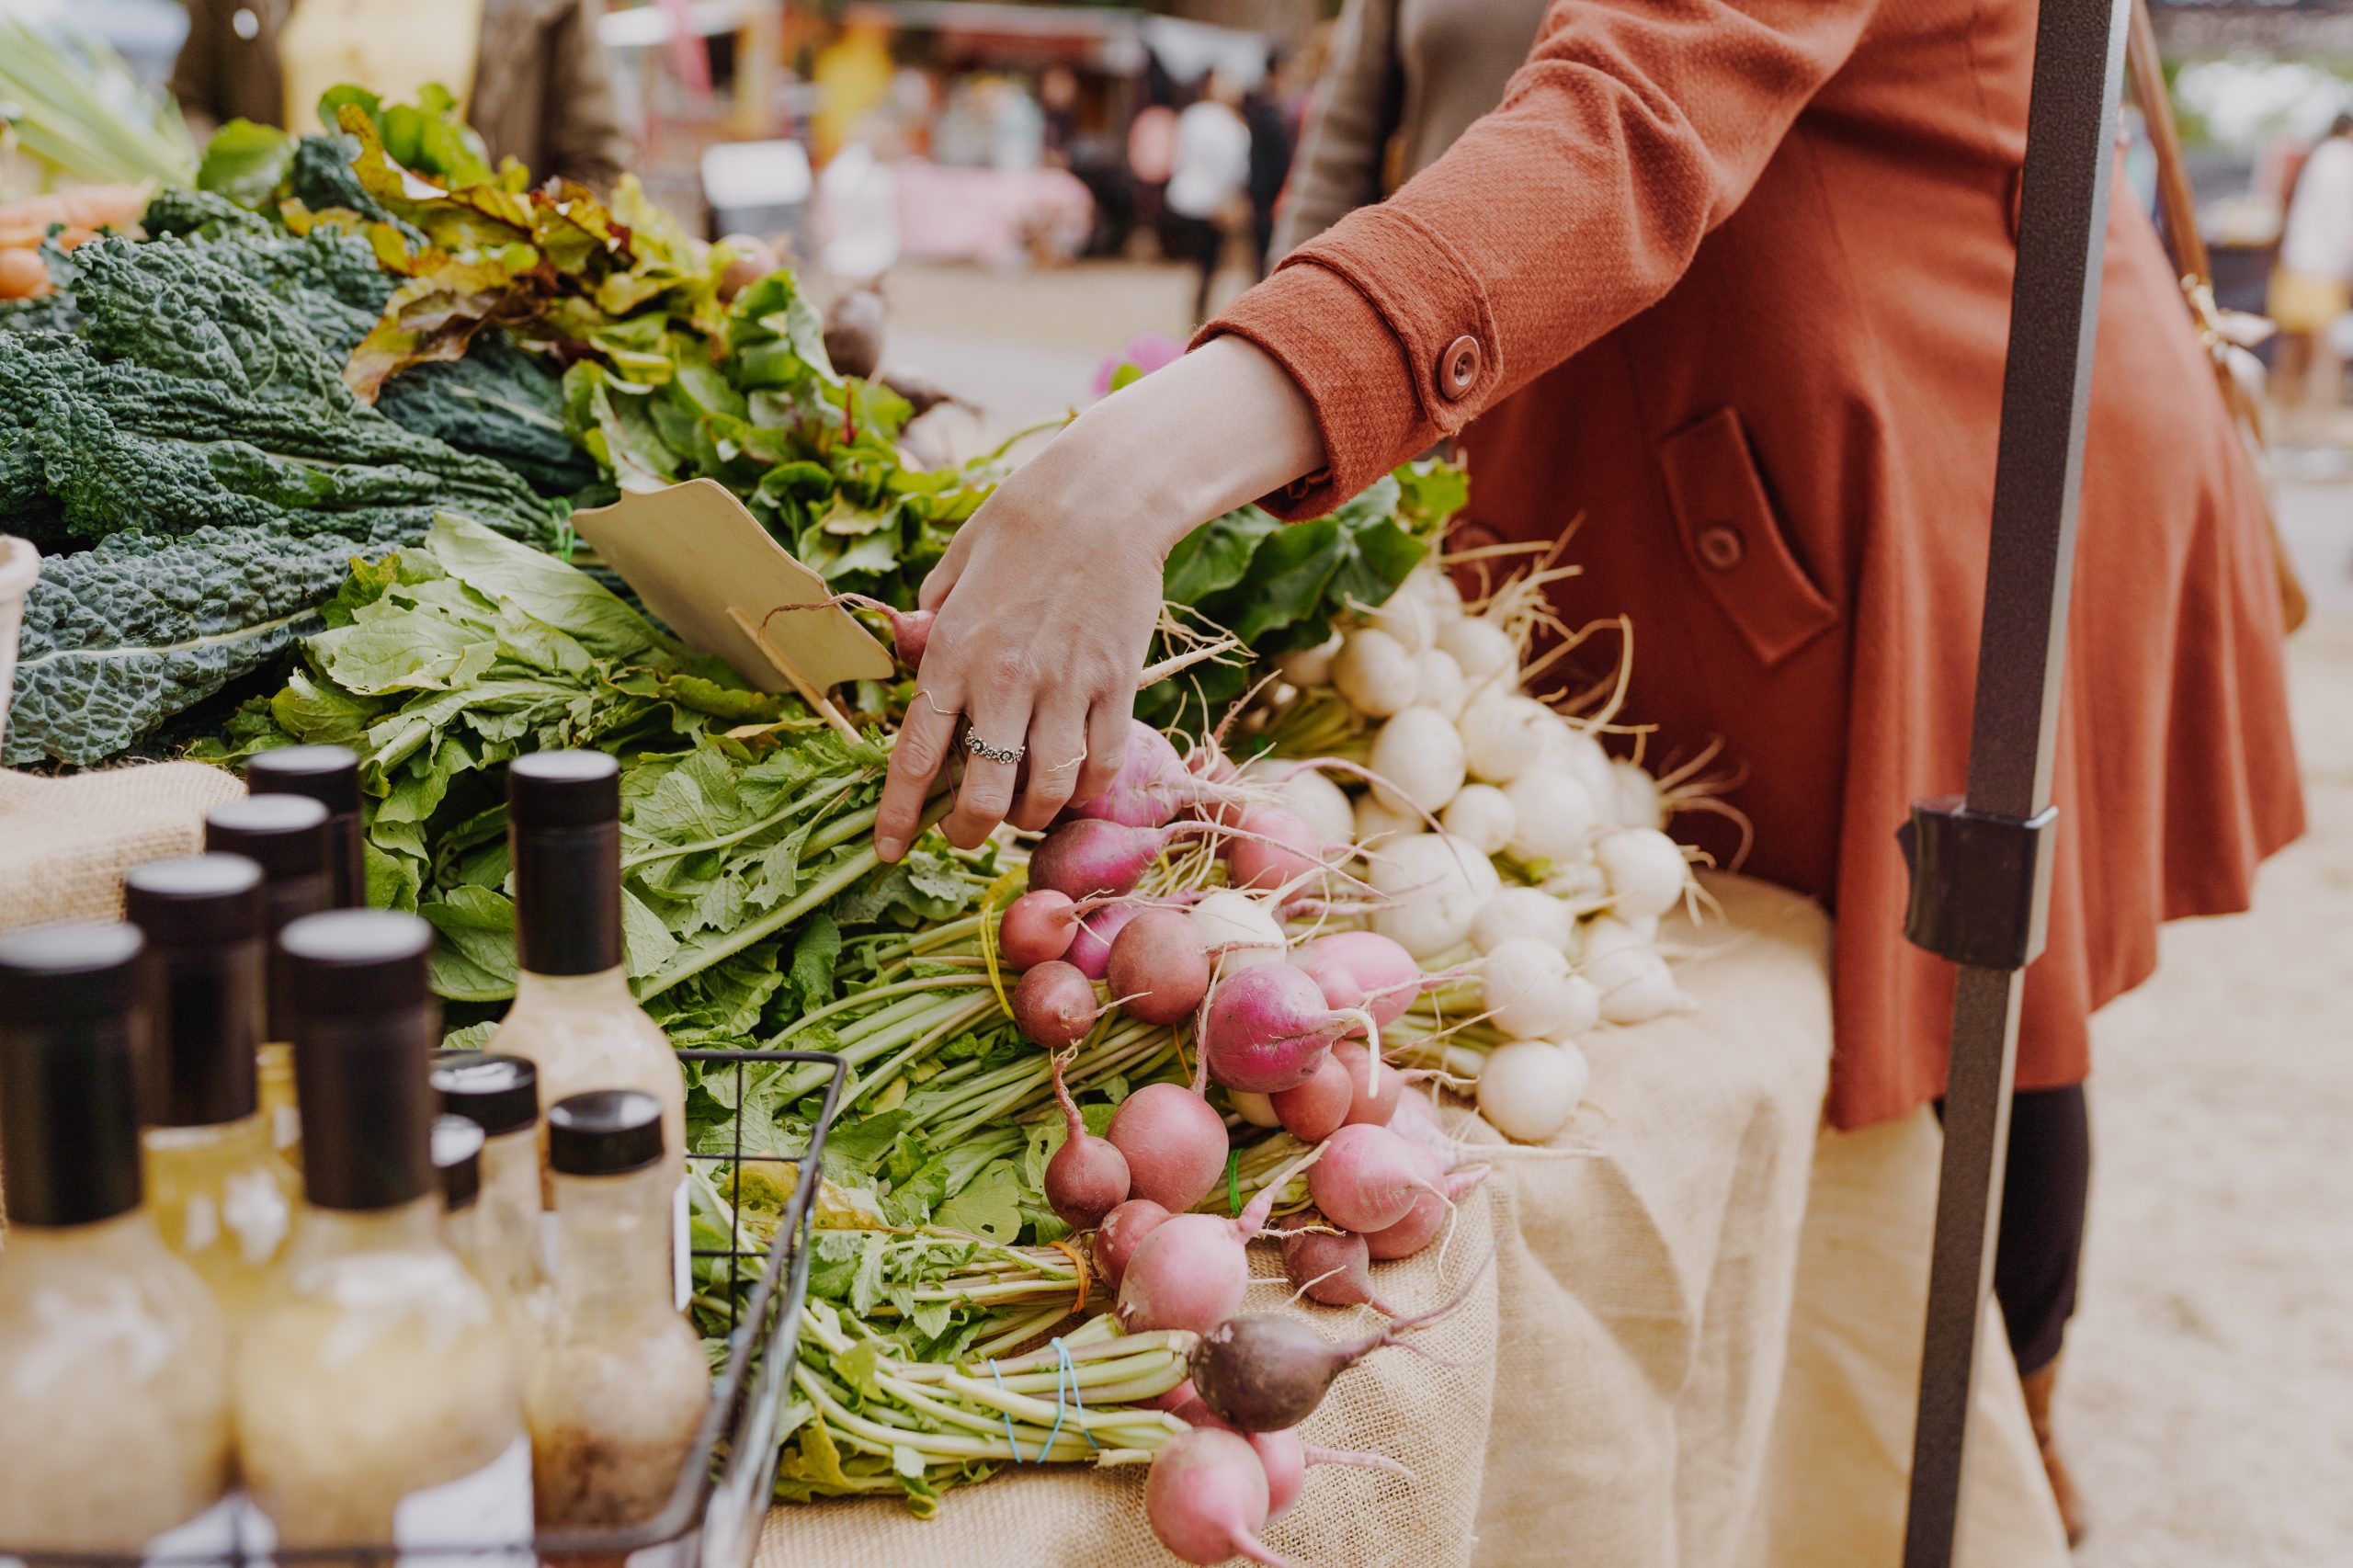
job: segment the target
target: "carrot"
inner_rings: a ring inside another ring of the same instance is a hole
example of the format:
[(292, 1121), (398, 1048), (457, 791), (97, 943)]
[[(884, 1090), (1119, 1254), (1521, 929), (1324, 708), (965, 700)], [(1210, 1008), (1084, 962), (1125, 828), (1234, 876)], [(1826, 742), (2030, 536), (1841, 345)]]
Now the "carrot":
[[(0, 232), (9, 244), (35, 244), (51, 225), (61, 223), (74, 229), (127, 228), (137, 222), (145, 209), (151, 191), (144, 186), (102, 185), (77, 187), (0, 204)], [(29, 243), (16, 236), (28, 230), (33, 237)]]
[(38, 297), (49, 291), (50, 282), (46, 268), (36, 252), (26, 249), (0, 249), (0, 300), (27, 299)]

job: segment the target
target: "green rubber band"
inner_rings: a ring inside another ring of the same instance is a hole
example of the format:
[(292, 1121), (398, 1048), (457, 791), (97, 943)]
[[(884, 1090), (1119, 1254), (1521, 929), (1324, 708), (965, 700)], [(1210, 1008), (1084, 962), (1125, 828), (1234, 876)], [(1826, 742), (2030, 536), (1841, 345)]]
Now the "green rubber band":
[(1228, 1182), (1230, 1209), (1233, 1216), (1238, 1218), (1243, 1209), (1239, 1182), (1240, 1151), (1230, 1152), (1228, 1165)]

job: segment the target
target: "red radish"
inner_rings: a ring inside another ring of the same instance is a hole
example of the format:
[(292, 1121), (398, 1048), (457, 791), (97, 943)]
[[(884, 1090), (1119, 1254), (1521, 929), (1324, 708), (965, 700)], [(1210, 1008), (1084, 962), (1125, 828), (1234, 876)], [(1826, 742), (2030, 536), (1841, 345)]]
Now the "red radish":
[(1187, 835), (1217, 831), (1212, 824), (1200, 822), (1174, 823), (1165, 826), (1130, 825), (1104, 819), (1079, 818), (1063, 821), (1049, 832), (1032, 852), (1029, 866), (1030, 886), (1059, 892), (1077, 901), (1095, 894), (1123, 894), (1132, 892), (1147, 869), (1173, 841)]
[(1404, 1015), (1422, 989), (1457, 978), (1453, 973), (1426, 974), (1409, 952), (1392, 939), (1370, 930), (1330, 933), (1304, 945), (1292, 960), (1316, 977), (1331, 1007), (1360, 1007), (1368, 1010), (1384, 1027)]
[(1100, 795), (1069, 805), (1065, 814), (1068, 819), (1099, 820), (1134, 827), (1157, 827), (1167, 824), (1199, 796), (1200, 785), (1165, 735), (1149, 724), (1131, 719), (1128, 744), (1121, 766), (1109, 787)]
[(1364, 1042), (1347, 1039), (1336, 1043), (1332, 1055), (1347, 1073), (1352, 1092), (1351, 1105), (1344, 1121), (1387, 1127), (1392, 1123), (1406, 1085), (1439, 1074), (1433, 1069), (1401, 1070), (1383, 1064), (1376, 1071), (1372, 1053)]
[(1028, 892), (1009, 903), (999, 922), (998, 947), (1007, 964), (1021, 971), (1065, 956), (1078, 928), (1077, 904), (1067, 895), (1056, 891), (1041, 889)]
[(1332, 1221), (1347, 1229), (1365, 1233), (1383, 1229), (1404, 1219), (1418, 1193), (1434, 1189), (1438, 1182), (1425, 1164), (1434, 1157), (1426, 1150), (1382, 1127), (1358, 1123), (1343, 1126), (1319, 1146), (1324, 1156), (1310, 1173), (1309, 1185), (1315, 1204)]
[(1327, 1051), (1330, 1042), (1358, 1024), (1378, 1035), (1370, 1015), (1361, 1009), (1327, 1009), (1321, 990), (1310, 975), (1289, 964), (1260, 964), (1224, 977), (1210, 994), (1200, 1031), (1201, 1048), (1211, 1076), (1225, 1087), (1270, 1094), (1304, 1083)]
[(1194, 1395), (1189, 1379), (1178, 1387), (1189, 1395), (1186, 1403), (1163, 1406), (1191, 1426), (1231, 1431), (1244, 1437), (1256, 1453), (1269, 1485), (1269, 1520), (1280, 1517), (1297, 1502), (1310, 1464), (1336, 1464), (1379, 1470), (1413, 1481), (1412, 1471), (1397, 1461), (1379, 1454), (1327, 1449), (1304, 1443), (1294, 1428), (1246, 1435), (1231, 1426)]
[(1210, 1192), (1225, 1171), (1229, 1142), (1223, 1121), (1200, 1095), (1176, 1083), (1146, 1084), (1122, 1101), (1107, 1130), (1107, 1137), (1129, 1161), (1132, 1192), (1175, 1213), (1189, 1209)]
[[(1063, 957), (1094, 982), (1107, 976), (1110, 948), (1113, 941), (1125, 926), (1147, 911), (1148, 905), (1132, 903), (1113, 903), (1084, 915), (1077, 921), (1072, 942)], [(1086, 901), (1074, 907), (1085, 908)], [(1124, 994), (1115, 989), (1114, 997)]]
[[(1477, 1187), (1487, 1175), (1486, 1167), (1476, 1167), (1442, 1176), (1438, 1190), (1419, 1193), (1404, 1219), (1363, 1237), (1369, 1256), (1373, 1260), (1392, 1260), (1414, 1256), (1437, 1239), (1445, 1227), (1454, 1199)], [(1435, 1166), (1438, 1157), (1431, 1155)]]
[(1234, 825), (1238, 835), (1227, 841), (1225, 850), (1231, 885), (1241, 888), (1271, 889), (1285, 886), (1312, 874), (1320, 865), (1317, 842), (1304, 823), (1295, 813), (1279, 806), (1255, 803), (1240, 812)]
[(1281, 1246), (1286, 1274), (1296, 1289), (1310, 1300), (1334, 1306), (1365, 1304), (1391, 1318), (1399, 1314), (1375, 1293), (1369, 1273), (1370, 1254), (1365, 1238), (1353, 1232), (1313, 1228), (1329, 1223), (1313, 1211), (1297, 1217)]
[(1130, 1177), (1126, 1160), (1116, 1146), (1089, 1133), (1063, 1079), (1062, 1061), (1057, 1057), (1051, 1064), (1051, 1084), (1064, 1117), (1066, 1139), (1046, 1165), (1043, 1189), (1057, 1216), (1076, 1231), (1098, 1225), (1111, 1210), (1127, 1200)]
[(1444, 1318), (1466, 1300), (1493, 1256), (1492, 1252), (1451, 1299), (1425, 1312), (1395, 1321), (1361, 1340), (1334, 1346), (1300, 1318), (1272, 1314), (1229, 1317), (1205, 1334), (1191, 1354), (1188, 1367), (1200, 1402), (1225, 1422), (1243, 1432), (1271, 1432), (1294, 1427), (1312, 1415), (1338, 1374), (1384, 1346), (1404, 1343), (1402, 1334)]
[(1270, 1502), (1267, 1478), (1255, 1449), (1237, 1434), (1205, 1426), (1190, 1427), (1169, 1441), (1154, 1458), (1146, 1483), (1145, 1507), (1153, 1531), (1161, 1543), (1183, 1561), (1206, 1568), (1237, 1556), (1275, 1568), (1291, 1568), (1287, 1560), (1273, 1552), (1256, 1538), (1268, 1517)]
[(1176, 1213), (1153, 1229), (1131, 1255), (1120, 1287), (1117, 1310), (1120, 1321), (1131, 1332), (1176, 1329), (1202, 1333), (1240, 1311), (1250, 1277), (1246, 1243), (1265, 1226), (1278, 1194), (1300, 1170), (1312, 1165), (1318, 1153), (1313, 1151), (1270, 1180), (1235, 1219), (1203, 1213)]
[(1189, 914), (1173, 908), (1143, 909), (1116, 933), (1108, 949), (1107, 973), (1111, 992), (1130, 1017), (1155, 1025), (1172, 1024), (1193, 1014), (1206, 993), (1211, 980), (1211, 965)]
[(1146, 1235), (1172, 1216), (1165, 1207), (1148, 1199), (1131, 1198), (1108, 1210), (1097, 1226), (1092, 1249), (1096, 1268), (1107, 1285), (1115, 1291), (1120, 1288), (1129, 1259)]
[(1092, 982), (1077, 967), (1058, 959), (1035, 965), (1023, 974), (1010, 999), (1014, 1017), (1024, 1038), (1050, 1051), (1060, 1051), (1078, 1043), (1092, 1027), (1100, 1011)]
[(779, 613), (851, 606), (882, 615), (892, 627), (894, 652), (901, 664), (910, 670), (919, 669), (936, 616), (930, 610), (904, 611), (881, 600), (859, 594), (841, 593), (823, 601), (781, 606), (769, 612), (770, 618)]
[(1304, 1143), (1318, 1144), (1347, 1121), (1356, 1095), (1350, 1072), (1338, 1057), (1336, 1049), (1323, 1058), (1303, 1082), (1270, 1096), (1276, 1115), (1283, 1127)]

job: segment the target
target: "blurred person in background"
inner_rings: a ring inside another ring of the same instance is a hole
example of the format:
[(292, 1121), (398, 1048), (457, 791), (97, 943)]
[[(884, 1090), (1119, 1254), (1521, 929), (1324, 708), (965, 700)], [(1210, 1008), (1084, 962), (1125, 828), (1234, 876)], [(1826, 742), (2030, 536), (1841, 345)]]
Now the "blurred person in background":
[[(2035, 10), (1949, 0), (1348, 0), (1275, 244), (1287, 259), (1210, 324), (1187, 358), (1091, 408), (994, 494), (922, 589), (938, 619), (880, 815), (883, 857), (899, 854), (961, 705), (975, 735), (1084, 767), (1030, 778), (1015, 823), (1041, 828), (1065, 795), (1099, 790), (1119, 761), (1132, 679), (1158, 607), (1162, 554), (1198, 522), (1253, 498), (1286, 519), (1316, 516), (1446, 437), (1467, 457), (1472, 486), (1457, 540), (1554, 541), (1573, 517), (1581, 576), (1555, 586), (1554, 610), (1572, 627), (1627, 615), (1658, 653), (1634, 660), (1628, 699), (1670, 748), (1719, 743), (1748, 773), (1736, 800), (1756, 828), (1748, 872), (1818, 898), (1836, 915), (1836, 1042), (1826, 1117), (1845, 1130), (1906, 1117), (1943, 1095), (1953, 974), (1902, 938), (1908, 881), (1893, 833), (1915, 799), (1958, 789), (1965, 774), (2016, 246), (2013, 199), (2024, 150)], [(2160, 919), (2245, 909), (2255, 864), (2302, 831), (2302, 800), (2287, 722), (2279, 584), (2261, 494), (2152, 226), (2121, 180), (2111, 196), (2055, 790), (2063, 823), (2047, 951), (2027, 976), (1995, 1285), (2054, 1495), (2071, 1539), (2086, 1517), (2050, 1426), (2061, 1343), (2075, 1298), (2088, 1181), (2089, 1014), (2151, 973)], [(960, 844), (1012, 804), (1013, 771), (972, 762), (946, 830)], [(982, 674), (1011, 668), (1070, 673), (1011, 684)]]
[(617, 103), (611, 62), (597, 32), (602, 0), (188, 0), (189, 28), (168, 85), (198, 135), (238, 117), (301, 132), (317, 130), (316, 105), (327, 88), (347, 82), (365, 87), (388, 103), (415, 101), (425, 84), (440, 83), (458, 97), (463, 118), (481, 134), (492, 163), (514, 155), (540, 180), (558, 176), (607, 193), (633, 155)]
[(1270, 62), (1267, 76), (1244, 97), (1241, 112), (1250, 135), (1247, 192), (1251, 210), (1252, 279), (1262, 279), (1267, 271), (1279, 206), (1283, 196), (1294, 155), (1297, 117), (1294, 103), (1282, 86), (1286, 60), (1279, 57)]
[(1242, 97), (1223, 71), (1212, 71), (1199, 98), (1177, 117), (1172, 170), (1164, 194), (1178, 256), (1195, 265), (1199, 273), (1192, 319), (1196, 324), (1207, 318), (1212, 283), (1225, 242), (1225, 212), (1247, 190), (1252, 172), (1252, 133), (1235, 107)]
[(2285, 218), (2277, 267), (2270, 281), (2268, 312), (2279, 327), (2279, 347), (2273, 384), (2282, 413), (2283, 443), (2320, 448), (2330, 447), (2342, 403), (2343, 362), (2332, 340), (2332, 330), (2353, 306), (2353, 113), (2340, 114), (2307, 156), (2296, 178)]

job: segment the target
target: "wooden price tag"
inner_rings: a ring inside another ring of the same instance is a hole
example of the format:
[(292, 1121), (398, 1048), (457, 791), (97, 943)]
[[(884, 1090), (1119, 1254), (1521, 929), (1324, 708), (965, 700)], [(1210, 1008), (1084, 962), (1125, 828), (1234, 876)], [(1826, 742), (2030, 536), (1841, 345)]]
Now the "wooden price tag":
[(725, 486), (706, 477), (653, 491), (627, 493), (612, 506), (574, 513), (572, 526), (633, 588), (647, 607), (692, 649), (725, 659), (744, 678), (764, 691), (795, 690), (841, 733), (854, 739), (857, 733), (824, 693), (837, 684), (860, 679), (889, 679), (897, 672), (893, 655), (844, 608), (832, 607), (770, 614), (782, 605), (818, 605), (833, 593), (823, 578), (780, 546)]

